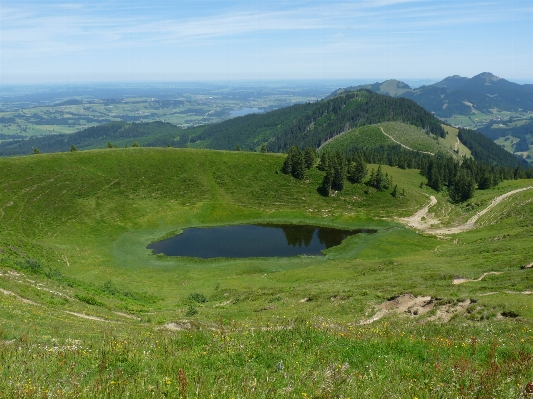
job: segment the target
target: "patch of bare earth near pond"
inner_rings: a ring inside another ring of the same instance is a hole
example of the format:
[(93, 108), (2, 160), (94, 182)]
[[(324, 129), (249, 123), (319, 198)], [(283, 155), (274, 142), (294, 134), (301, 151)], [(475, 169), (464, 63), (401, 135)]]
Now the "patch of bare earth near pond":
[(110, 320), (107, 320), (99, 317), (87, 315), (86, 314), (69, 311), (65, 311), (65, 313), (81, 318), (95, 321), (108, 322), (110, 322)]
[(486, 272), (488, 273), (484, 273), (477, 279), (468, 279), (460, 277), (456, 278), (454, 278), (452, 284), (457, 285), (462, 284), (468, 282), (475, 282), (480, 281), (486, 277), (488, 275), (498, 275), (503, 273), (501, 272)]
[(469, 299), (459, 302), (449, 303), (438, 306), (435, 299), (429, 296), (417, 296), (407, 293), (391, 299), (379, 305), (379, 309), (375, 315), (368, 319), (360, 321), (361, 325), (370, 324), (389, 314), (405, 315), (411, 317), (417, 317), (422, 316), (435, 309), (435, 313), (423, 320), (423, 322), (434, 321), (447, 322), (456, 314), (463, 314), (471, 303)]
[(187, 319), (177, 320), (178, 321), (168, 322), (156, 329), (164, 329), (172, 331), (192, 331), (204, 330), (216, 331), (220, 329), (214, 324), (209, 324), (204, 322), (188, 320)]
[(434, 306), (434, 300), (429, 296), (422, 296), (416, 297), (411, 294), (404, 294), (387, 301), (378, 306), (379, 309), (377, 313), (369, 319), (360, 321), (360, 325), (370, 324), (380, 319), (389, 313), (395, 313), (399, 314), (403, 313), (413, 315), (421, 315), (430, 311)]

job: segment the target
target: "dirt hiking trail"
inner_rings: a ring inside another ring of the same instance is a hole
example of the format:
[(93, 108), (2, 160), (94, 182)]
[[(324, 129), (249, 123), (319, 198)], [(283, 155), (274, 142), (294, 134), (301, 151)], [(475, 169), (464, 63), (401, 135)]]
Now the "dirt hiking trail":
[(434, 153), (425, 151), (421, 151), (413, 149), (405, 145), (398, 141), (388, 134), (386, 133), (382, 127), (380, 127), (382, 133), (392, 140), (392, 141), (406, 149), (417, 152), (431, 155), (435, 155)]
[(464, 224), (452, 227), (442, 228), (431, 228), (431, 226), (439, 223), (439, 219), (429, 218), (428, 216), (429, 208), (437, 204), (437, 200), (434, 196), (430, 196), (430, 202), (424, 207), (410, 217), (404, 218), (399, 218), (398, 220), (409, 226), (422, 231), (426, 233), (438, 235), (447, 234), (455, 234), (468, 231), (474, 229), (476, 221), (482, 216), (488, 212), (497, 205), (511, 196), (517, 193), (533, 188), (533, 186), (517, 189), (501, 195), (493, 199), (487, 207), (474, 215)]
[(479, 278), (475, 279), (458, 278), (454, 278), (452, 284), (456, 285), (461, 284), (468, 282), (473, 282), (480, 281), (486, 277), (488, 275), (498, 275), (503, 273), (501, 272), (485, 272), (487, 273), (483, 273)]

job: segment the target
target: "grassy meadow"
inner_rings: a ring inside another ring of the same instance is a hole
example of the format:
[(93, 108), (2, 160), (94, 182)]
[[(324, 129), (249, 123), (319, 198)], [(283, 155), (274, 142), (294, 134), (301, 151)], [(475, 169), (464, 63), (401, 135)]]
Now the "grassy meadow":
[[(397, 218), (410, 216), (429, 202), (428, 195), (434, 195), (439, 203), (429, 211), (446, 225), (462, 222), (486, 207), (494, 197), (512, 190), (533, 185), (531, 181), (507, 181), (492, 189), (478, 192), (472, 200), (462, 206), (449, 203), (444, 196), (419, 185), (425, 180), (417, 171), (383, 167), (404, 194), (398, 198), (353, 184), (328, 199), (317, 192), (324, 173), (312, 168), (303, 182), (280, 173), (283, 155), (186, 149), (131, 148), (85, 151), (0, 159), (0, 398), (139, 397), (257, 398), (278, 397), (303, 398), (369, 398), (526, 397), (533, 388), (533, 274), (533, 269), (520, 268), (533, 262), (533, 189), (516, 194), (479, 219), (479, 229), (449, 237), (437, 237), (404, 227)], [(377, 234), (352, 236), (320, 257), (221, 259), (206, 260), (152, 255), (146, 245), (190, 227), (253, 223), (302, 223), (345, 228), (376, 228)], [(404, 294), (430, 300), (400, 312), (386, 304)], [(455, 278), (474, 280), (489, 272), (482, 280), (453, 284)]]

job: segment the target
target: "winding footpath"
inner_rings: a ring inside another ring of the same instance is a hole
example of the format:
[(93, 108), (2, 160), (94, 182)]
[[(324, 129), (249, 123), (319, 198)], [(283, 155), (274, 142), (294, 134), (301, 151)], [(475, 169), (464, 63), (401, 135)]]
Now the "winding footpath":
[(428, 218), (429, 209), (438, 203), (434, 196), (430, 196), (430, 202), (424, 207), (418, 211), (413, 216), (406, 218), (399, 218), (399, 221), (409, 226), (429, 234), (441, 235), (444, 234), (456, 234), (474, 229), (476, 221), (482, 216), (488, 212), (497, 205), (511, 196), (517, 193), (531, 189), (533, 189), (533, 186), (523, 188), (514, 190), (501, 195), (493, 199), (487, 207), (474, 215), (464, 224), (452, 227), (442, 228), (431, 228), (431, 225), (438, 224), (440, 220), (436, 219)]
[(421, 153), (423, 153), (431, 155), (435, 155), (434, 153), (430, 152), (416, 150), (409, 147), (401, 143), (385, 132), (383, 128), (381, 126), (380, 128), (382, 132), (382, 133), (392, 140), (392, 141), (409, 150)]

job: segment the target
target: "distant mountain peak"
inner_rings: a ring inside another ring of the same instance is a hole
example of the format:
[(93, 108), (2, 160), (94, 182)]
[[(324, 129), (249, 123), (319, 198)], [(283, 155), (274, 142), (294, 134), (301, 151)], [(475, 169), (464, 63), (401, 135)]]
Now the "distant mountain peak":
[(452, 75), (454, 76), (449, 76), (439, 82), (434, 84), (433, 86), (446, 88), (446, 89), (450, 90), (454, 90), (458, 88), (464, 84), (468, 79), (468, 78), (460, 76), (461, 75)]
[(486, 81), (487, 83), (494, 82), (503, 79), (489, 72), (483, 72), (473, 77), (472, 79), (482, 79)]

